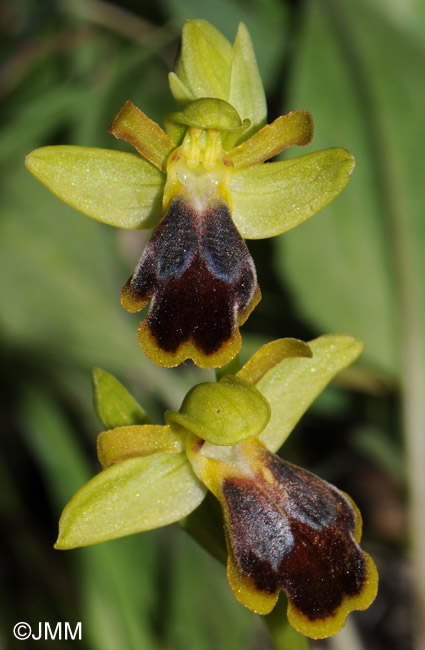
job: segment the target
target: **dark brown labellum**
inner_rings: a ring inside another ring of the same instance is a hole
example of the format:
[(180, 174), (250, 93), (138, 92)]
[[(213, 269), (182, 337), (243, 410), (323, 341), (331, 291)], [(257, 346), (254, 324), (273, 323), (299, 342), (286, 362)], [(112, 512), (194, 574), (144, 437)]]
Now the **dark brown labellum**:
[(349, 500), (334, 487), (307, 471), (285, 462), (270, 452), (264, 451), (263, 465), (270, 473), (272, 480), (266, 480), (264, 476), (255, 480), (246, 478), (226, 478), (223, 482), (224, 503), (229, 523), (228, 536), (232, 554), (241, 573), (252, 581), (257, 590), (271, 594), (284, 589), (298, 611), (312, 621), (323, 620), (334, 614), (346, 596), (355, 596), (361, 593), (367, 580), (367, 570), (364, 556), (354, 537), (356, 521), (355, 513)]
[(147, 319), (149, 330), (158, 348), (168, 353), (175, 353), (184, 342), (191, 341), (204, 356), (213, 354), (232, 338), (246, 311), (250, 309), (257, 287), (255, 268), (246, 245), (233, 224), (227, 204), (223, 201), (199, 212), (189, 202), (179, 198), (172, 202), (167, 213), (154, 232), (133, 275), (124, 289), (130, 304), (142, 306), (151, 298), (151, 307)]

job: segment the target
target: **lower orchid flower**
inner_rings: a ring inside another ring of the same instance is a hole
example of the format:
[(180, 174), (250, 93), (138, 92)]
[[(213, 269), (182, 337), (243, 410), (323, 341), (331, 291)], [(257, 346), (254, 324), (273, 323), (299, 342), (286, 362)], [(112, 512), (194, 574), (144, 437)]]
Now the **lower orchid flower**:
[(328, 335), (306, 344), (294, 339), (283, 339), (263, 346), (236, 375), (226, 375), (218, 381), (199, 384), (187, 394), (179, 411), (166, 411), (164, 426), (149, 424), (143, 410), (116, 380), (102, 371), (95, 372), (95, 393), (98, 412), (108, 430), (98, 436), (98, 454), (103, 470), (78, 492), (63, 510), (56, 548), (65, 549), (88, 545), (169, 524), (185, 518), (201, 504), (208, 490), (219, 500), (223, 515), (228, 556), (227, 572), (230, 585), (236, 597), (243, 605), (260, 614), (270, 613), (283, 589), (288, 597), (288, 620), (297, 631), (313, 638), (328, 637), (341, 629), (349, 612), (369, 607), (377, 592), (377, 573), (372, 558), (360, 548), (361, 515), (350, 497), (320, 478), (283, 460), (275, 454), (309, 405), (338, 372), (357, 358), (363, 348), (360, 342), (346, 335)]

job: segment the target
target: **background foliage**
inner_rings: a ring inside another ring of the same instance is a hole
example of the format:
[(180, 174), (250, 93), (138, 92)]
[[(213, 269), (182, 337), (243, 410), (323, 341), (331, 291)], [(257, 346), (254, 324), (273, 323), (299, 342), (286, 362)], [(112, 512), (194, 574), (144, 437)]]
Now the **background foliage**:
[[(120, 232), (91, 220), (62, 204), (30, 176), (23, 166), (24, 155), (40, 145), (63, 144), (126, 148), (105, 132), (113, 115), (128, 98), (156, 121), (176, 107), (168, 90), (167, 74), (172, 68), (182, 24), (186, 18), (206, 18), (233, 41), (239, 20), (246, 22), (252, 36), (269, 101), (269, 118), (297, 108), (312, 111), (317, 131), (309, 150), (343, 145), (356, 156), (357, 168), (347, 189), (326, 209), (303, 226), (277, 239), (251, 243), (264, 298), (243, 329), (245, 358), (263, 342), (285, 335), (308, 339), (327, 332), (346, 331), (367, 343), (362, 361), (325, 392), (285, 446), (285, 457), (304, 465), (349, 492), (364, 512), (364, 547), (373, 554), (382, 575), (377, 601), (367, 613), (353, 615), (348, 629), (318, 647), (408, 650), (412, 646), (414, 573), (421, 580), (420, 547), (424, 492), (425, 296), (424, 289), (425, 233), (423, 184), (425, 13), (422, 1), (314, 0), (220, 0), (208, 3), (186, 0), (104, 2), (100, 0), (4, 0), (1, 6), (0, 239), (2, 394), (2, 452), (0, 460), (0, 514), (2, 519), (0, 608), (1, 648), (15, 648), (11, 627), (18, 621), (83, 622), (83, 649), (169, 650), (268, 649), (271, 643), (261, 621), (234, 601), (221, 567), (176, 526), (64, 554), (52, 549), (59, 514), (67, 499), (98, 469), (94, 441), (100, 428), (91, 403), (90, 370), (97, 365), (117, 375), (139, 398), (152, 417), (158, 419), (163, 408), (177, 408), (190, 385), (213, 376), (187, 365), (171, 371), (152, 366), (138, 347), (136, 333), (139, 318), (128, 315), (119, 305), (119, 293), (146, 241), (146, 232)], [(407, 534), (407, 511), (410, 503), (412, 525)], [(409, 548), (413, 548), (414, 571), (409, 564)]]

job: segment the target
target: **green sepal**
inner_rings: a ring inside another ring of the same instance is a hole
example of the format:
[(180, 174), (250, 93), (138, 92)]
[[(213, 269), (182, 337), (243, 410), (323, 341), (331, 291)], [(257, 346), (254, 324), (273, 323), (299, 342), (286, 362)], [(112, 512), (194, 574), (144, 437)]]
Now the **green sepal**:
[(54, 548), (62, 550), (85, 546), (160, 527), (177, 521), (191, 513), (204, 499), (206, 489), (196, 477), (185, 454), (158, 453), (145, 457), (132, 458), (113, 465), (98, 474), (79, 490), (65, 507), (59, 522), (59, 536)]
[(300, 340), (292, 338), (284, 338), (273, 341), (262, 346), (237, 373), (238, 376), (255, 385), (267, 372), (286, 358), (295, 357), (312, 357), (313, 354), (308, 344)]
[(168, 76), (170, 90), (174, 98), (179, 105), (179, 106), (183, 107), (187, 104), (195, 100), (196, 98), (191, 91), (190, 91), (176, 74), (175, 72), (170, 72)]
[(269, 402), (271, 409), (271, 418), (265, 428), (259, 436), (259, 440), (263, 442), (271, 452), (275, 452), (279, 449), (304, 413), (335, 375), (358, 358), (365, 346), (357, 339), (348, 335), (337, 334), (323, 336), (309, 342), (309, 346), (313, 354), (312, 358), (302, 357), (287, 358), (275, 365), (256, 382), (256, 386)]
[[(217, 98), (228, 101), (229, 97), (232, 56), (232, 47), (229, 41), (214, 27), (208, 21), (201, 20), (187, 20), (183, 27), (182, 34), (181, 51), (175, 66), (175, 73), (187, 93), (195, 99), (206, 97)], [(177, 102), (185, 104), (184, 98), (185, 92), (181, 92), (181, 86), (175, 96), (176, 84), (171, 84), (170, 88)]]
[(262, 81), (260, 76), (250, 35), (244, 23), (240, 23), (235, 41), (233, 46), (229, 96), (228, 100), (235, 108), (243, 120), (250, 119), (251, 127), (241, 135), (241, 140), (245, 140), (258, 130), (266, 123), (267, 113), (267, 105)]
[(137, 155), (104, 149), (62, 145), (45, 147), (35, 150), (26, 157), (26, 165), (30, 172), (61, 200), (94, 219), (116, 227), (132, 229), (154, 227), (159, 220), (162, 212), (162, 195), (166, 177), (151, 164)]
[(183, 427), (202, 439), (217, 445), (234, 445), (246, 439), (258, 436), (270, 419), (270, 407), (263, 395), (248, 382), (238, 377), (229, 375), (221, 378), (219, 382), (210, 382), (198, 384), (185, 397), (179, 412), (169, 411), (165, 412), (165, 419), (167, 423)]
[[(243, 141), (265, 124), (267, 113), (265, 95), (250, 36), (246, 26), (241, 22), (233, 46), (218, 30), (205, 20), (188, 20), (183, 27), (181, 51), (175, 67), (175, 72), (169, 75), (170, 90), (181, 108), (199, 98), (214, 98), (224, 100), (234, 106), (244, 123), (251, 126), (238, 134), (229, 134), (224, 148), (229, 148), (235, 145), (237, 141)], [(175, 137), (167, 130), (170, 136), (175, 141)]]
[(99, 368), (95, 368), (92, 372), (92, 377), (95, 408), (99, 418), (106, 429), (111, 429), (131, 425), (137, 425), (150, 424), (151, 420), (143, 408), (119, 381), (111, 374)]
[(189, 534), (211, 555), (225, 566), (227, 559), (227, 552), (223, 524), (222, 516), (219, 503), (209, 490), (201, 505), (192, 512), (187, 518), (180, 520), (179, 525)]
[(289, 160), (265, 164), (235, 173), (229, 185), (229, 189), (233, 205), (232, 218), (242, 237), (246, 239), (253, 239), (271, 237), (287, 231), (302, 223), (330, 203), (342, 190), (347, 184), (354, 166), (354, 158), (347, 150), (339, 148), (333, 148), (312, 153)]

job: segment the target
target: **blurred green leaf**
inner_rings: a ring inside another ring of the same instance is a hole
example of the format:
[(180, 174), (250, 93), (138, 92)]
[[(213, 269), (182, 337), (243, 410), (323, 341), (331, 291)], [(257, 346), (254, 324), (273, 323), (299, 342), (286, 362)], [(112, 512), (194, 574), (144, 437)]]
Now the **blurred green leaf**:
[(20, 152), (25, 156), (37, 141), (49, 138), (51, 133), (65, 125), (70, 119), (77, 106), (81, 96), (81, 91), (68, 85), (60, 84), (51, 88), (48, 92), (35, 96), (32, 101), (14, 108), (12, 117), (6, 128), (2, 129), (1, 133), (0, 164), (5, 165), (9, 168), (11, 160), (16, 163)]
[(386, 0), (375, 0), (373, 7), (378, 19), (380, 13), (384, 22), (391, 22), (397, 30), (404, 31), (407, 38), (417, 42), (425, 47), (425, 6), (422, 0), (405, 0), (401, 3), (395, 2), (389, 2)]
[(22, 394), (19, 415), (27, 442), (32, 453), (36, 460), (41, 466), (46, 480), (51, 490), (51, 501), (56, 506), (62, 507), (64, 503), (87, 479), (90, 475), (90, 466), (83, 453), (75, 433), (57, 404), (45, 394), (42, 388), (25, 387)]
[[(425, 601), (425, 477), (423, 469), (425, 454), (425, 291), (425, 221), (423, 214), (425, 199), (423, 172), (425, 129), (424, 39), (417, 36), (417, 28), (424, 25), (424, 11), (410, 2), (405, 9), (407, 18), (394, 19), (394, 9), (384, 14), (382, 2), (378, 11), (372, 3), (363, 0), (347, 3), (339, 0), (308, 4), (308, 19), (301, 39), (298, 60), (292, 75), (291, 100), (311, 112), (316, 121), (316, 146), (325, 138), (327, 146), (337, 143), (350, 149), (356, 158), (356, 172), (346, 191), (315, 221), (277, 242), (277, 266), (288, 282), (301, 312), (318, 329), (348, 331), (366, 342), (365, 359), (381, 372), (399, 378), (403, 402), (403, 420), (409, 464), (409, 493), (414, 587), (419, 611)], [(415, 646), (422, 649), (425, 642), (425, 621), (418, 618)]]
[(406, 458), (401, 444), (389, 439), (388, 433), (371, 425), (367, 425), (361, 428), (356, 428), (351, 434), (351, 440), (353, 447), (374, 463), (384, 472), (399, 484), (404, 485), (407, 477)]
[(399, 25), (391, 23), (368, 4), (359, 0), (348, 7), (341, 2), (311, 3), (293, 76), (290, 102), (312, 111), (316, 126), (315, 147), (339, 144), (348, 148), (356, 157), (356, 168), (348, 187), (315, 221), (277, 241), (277, 264), (289, 282), (302, 312), (321, 329), (347, 331), (361, 338), (366, 343), (365, 358), (383, 371), (394, 375), (398, 370), (400, 324), (409, 315), (397, 307), (396, 292), (409, 293), (414, 304), (420, 332), (425, 330), (425, 297), (422, 286), (425, 270), (423, 205), (425, 200), (421, 172), (423, 159), (425, 90), (423, 80), (425, 48), (412, 41)]
[[(345, 25), (346, 31), (335, 25), (326, 8), (332, 6), (338, 15), (343, 11), (340, 3), (310, 4), (293, 73), (289, 99), (291, 106), (300, 106), (312, 113), (315, 124), (315, 136), (310, 149), (336, 145), (347, 147), (356, 158), (356, 168), (350, 182), (341, 195), (311, 222), (275, 241), (277, 267), (291, 287), (300, 310), (319, 330), (346, 331), (358, 337), (366, 343), (365, 359), (387, 373), (396, 374), (398, 365), (397, 314), (391, 241), (390, 237), (391, 219), (386, 209), (387, 200), (383, 195), (382, 174), (386, 165), (387, 147), (377, 146), (385, 117), (395, 109), (393, 98), (380, 93), (376, 73), (358, 57), (366, 55), (360, 38), (364, 38), (369, 51), (381, 52), (386, 67), (379, 76), (388, 78), (389, 57), (399, 58), (400, 50), (394, 47), (394, 34), (386, 34), (386, 26), (373, 20), (373, 12), (366, 10), (360, 15), (360, 2), (351, 3), (349, 26)], [(420, 93), (423, 86), (417, 77), (412, 79), (412, 93)], [(399, 131), (400, 109), (392, 114), (396, 118), (391, 139)], [(357, 15), (360, 23), (357, 28), (353, 21)], [(399, 92), (398, 86), (394, 84), (394, 92)]]
[(167, 647), (174, 650), (215, 650), (219, 649), (244, 650), (251, 647), (262, 647), (265, 642), (261, 619), (238, 603), (232, 593), (227, 581), (225, 568), (196, 545), (187, 535), (178, 539), (173, 552), (171, 583), (171, 590), (167, 612)]
[(81, 617), (85, 637), (93, 650), (115, 650), (119, 647), (124, 647), (130, 650), (157, 650), (158, 646), (152, 624), (153, 615), (160, 599), (157, 588), (158, 556), (158, 542), (154, 533), (145, 533), (143, 537), (137, 536), (105, 543), (95, 547), (79, 549), (75, 552), (78, 573), (75, 577), (81, 601)]

